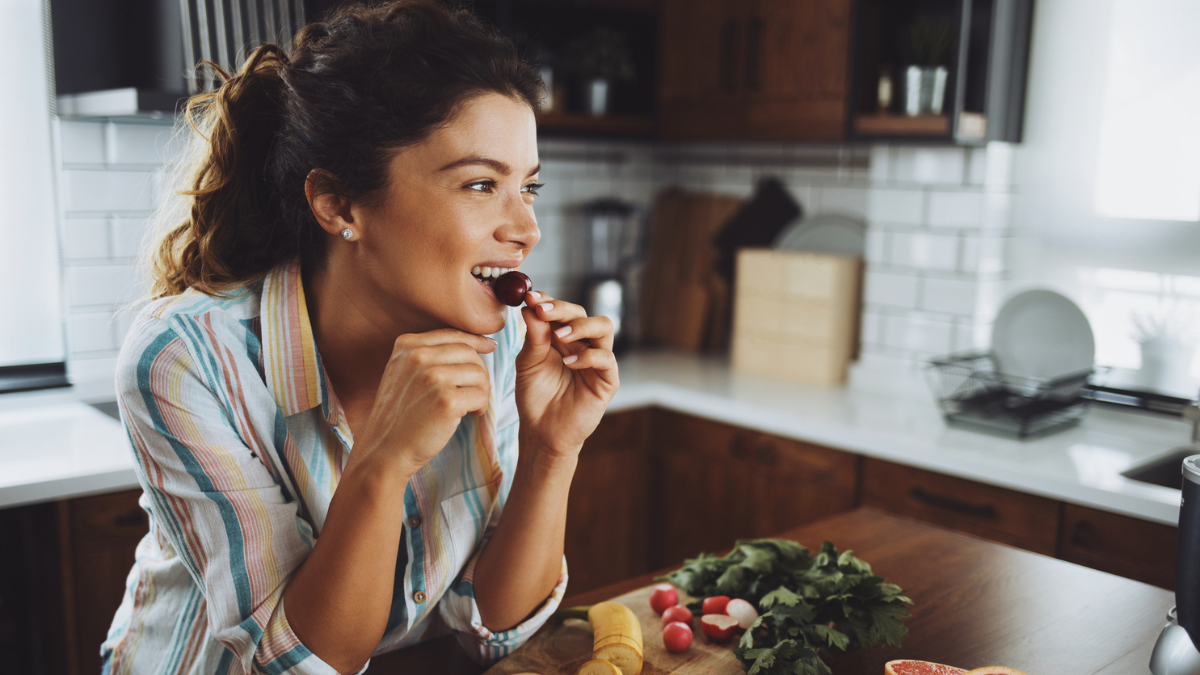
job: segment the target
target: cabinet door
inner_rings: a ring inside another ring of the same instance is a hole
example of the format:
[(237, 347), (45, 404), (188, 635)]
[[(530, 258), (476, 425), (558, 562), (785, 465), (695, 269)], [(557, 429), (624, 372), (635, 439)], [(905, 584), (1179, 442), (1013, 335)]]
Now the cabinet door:
[(1063, 507), (1063, 523), (1059, 554), (1062, 559), (1168, 589), (1174, 591), (1177, 528), (1079, 506), (1068, 504)]
[(59, 501), (59, 530), (63, 563), (63, 587), (68, 669), (68, 673), (94, 673), (100, 670), (99, 647), (106, 637), (114, 615), (123, 597), (126, 579), (133, 563), (136, 546), (148, 530), (148, 517), (138, 505), (141, 489)]
[(869, 458), (864, 461), (863, 504), (870, 506), (1047, 555), (1055, 555), (1059, 516), (1059, 503), (1052, 500), (923, 470)]
[(739, 99), (743, 66), (746, 15), (743, 2), (731, 0), (663, 0), (661, 14), (661, 59), (659, 79), (660, 131), (667, 138), (738, 138), (744, 135), (744, 102)]
[(650, 571), (646, 553), (647, 495), (648, 459), (646, 453), (647, 409), (607, 414), (582, 449), (569, 497), (565, 549), (570, 574), (569, 593), (575, 594), (636, 576)]
[(846, 115), (851, 1), (847, 0), (754, 0), (746, 31), (745, 86), (747, 93), (747, 130), (751, 137), (780, 139), (839, 140), (844, 137)]
[(739, 538), (772, 536), (794, 527), (855, 507), (856, 457), (847, 453), (771, 436), (708, 420), (659, 410), (652, 421), (651, 444), (655, 459), (652, 502), (654, 513), (651, 535), (651, 556), (654, 567), (676, 565), (700, 552), (724, 552)]

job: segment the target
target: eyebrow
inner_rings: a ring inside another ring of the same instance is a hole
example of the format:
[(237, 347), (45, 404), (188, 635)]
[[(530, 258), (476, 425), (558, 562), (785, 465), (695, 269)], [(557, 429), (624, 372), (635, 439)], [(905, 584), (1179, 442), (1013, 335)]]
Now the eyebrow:
[[(486, 166), (504, 175), (509, 175), (512, 171), (511, 167), (507, 164), (498, 160), (477, 155), (471, 155), (454, 161), (440, 168), (438, 172), (445, 171), (462, 166), (477, 165), (481, 165)], [(540, 162), (526, 175), (531, 176), (540, 172)]]

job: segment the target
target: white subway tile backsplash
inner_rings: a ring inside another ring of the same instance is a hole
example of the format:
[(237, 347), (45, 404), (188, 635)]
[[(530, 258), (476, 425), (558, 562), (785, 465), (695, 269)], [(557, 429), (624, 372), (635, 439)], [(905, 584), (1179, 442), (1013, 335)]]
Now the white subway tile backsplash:
[(884, 323), (887, 315), (872, 311), (864, 311), (861, 318), (860, 335), (861, 342), (867, 344), (877, 344), (883, 341), (882, 335)]
[(866, 274), (864, 299), (870, 304), (894, 308), (915, 309), (918, 305), (918, 293), (920, 282), (919, 277), (913, 274), (902, 274), (867, 270)]
[(983, 227), (994, 231), (1009, 230), (1012, 226), (1011, 215), (1014, 197), (1011, 193), (992, 191), (984, 194), (984, 212)]
[(65, 211), (72, 212), (117, 211), (148, 211), (153, 207), (152, 196), (151, 173), (142, 171), (84, 170), (65, 170), (63, 195)]
[(98, 259), (106, 258), (111, 255), (110, 248), (110, 228), (108, 219), (102, 218), (64, 218), (62, 226), (61, 248), (63, 260)]
[(99, 356), (81, 357), (72, 355), (68, 361), (68, 375), (73, 384), (77, 385), (81, 383), (104, 383), (114, 388), (113, 394), (115, 398), (115, 375), (117, 360), (117, 356)]
[(1007, 271), (1006, 255), (1007, 237), (965, 233), (962, 238), (962, 252), (959, 271), (970, 274), (994, 275)]
[(985, 350), (989, 347), (991, 324), (974, 319), (958, 319), (955, 326), (953, 350), (956, 353), (980, 351)]
[(890, 263), (899, 266), (951, 271), (955, 270), (958, 265), (959, 238), (955, 235), (942, 235), (919, 232), (894, 232), (890, 238)]
[(875, 145), (870, 148), (869, 169), (869, 178), (872, 183), (881, 183), (891, 180), (892, 168), (892, 152), (890, 146), (886, 145)]
[(1003, 281), (991, 280), (927, 277), (923, 281), (919, 307), (924, 310), (989, 321), (994, 317), (1000, 293), (1003, 288)]
[(137, 282), (135, 267), (131, 265), (90, 265), (69, 267), (65, 270), (67, 301), (69, 306), (75, 307), (100, 305), (113, 306), (131, 302), (139, 298), (144, 292)]
[(967, 150), (966, 185), (980, 187), (985, 186), (987, 175), (987, 152), (986, 148), (972, 148)]
[(889, 234), (879, 227), (867, 228), (865, 236), (865, 258), (868, 264), (887, 264)]
[(867, 217), (872, 223), (887, 223), (917, 225), (922, 224), (924, 192), (918, 189), (873, 189), (868, 192)]
[(144, 239), (150, 234), (152, 218), (112, 218), (113, 232), (112, 255), (117, 258), (138, 257), (141, 253)]
[(980, 192), (958, 191), (951, 192), (939, 191), (930, 192), (928, 225), (932, 227), (982, 227), (985, 221), (984, 216), (984, 194)]
[(816, 189), (818, 205), (818, 209), (815, 213), (829, 213), (849, 215), (861, 218), (867, 217), (868, 196), (869, 190), (864, 188), (821, 187)]
[(180, 144), (173, 142), (174, 129), (172, 125), (160, 124), (110, 123), (108, 144), (109, 162), (114, 165), (162, 165), (182, 149)]
[(116, 339), (113, 322), (113, 312), (89, 312), (72, 314), (68, 320), (68, 333), (70, 350), (75, 353), (82, 352), (91, 352), (115, 350), (119, 345)]
[(965, 150), (961, 148), (923, 148), (903, 147), (893, 150), (893, 166), (890, 179), (895, 182), (906, 182), (936, 185), (963, 185), (965, 174)]
[(953, 324), (947, 321), (934, 319), (917, 315), (889, 315), (885, 321), (883, 343), (889, 347), (917, 352), (922, 355), (937, 354), (944, 354), (950, 351), (953, 339)]
[(1003, 191), (1010, 189), (1014, 182), (1014, 146), (1009, 143), (994, 141), (988, 143), (986, 154), (986, 175), (985, 184), (990, 190)]
[(64, 164), (102, 164), (106, 161), (103, 122), (63, 120), (60, 123), (60, 137), (62, 160)]

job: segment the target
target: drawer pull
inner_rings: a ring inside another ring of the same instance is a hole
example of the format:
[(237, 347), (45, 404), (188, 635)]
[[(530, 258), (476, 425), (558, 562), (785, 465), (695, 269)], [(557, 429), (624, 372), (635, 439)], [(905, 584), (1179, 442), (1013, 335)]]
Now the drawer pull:
[(1070, 542), (1075, 546), (1086, 547), (1089, 542), (1091, 529), (1087, 521), (1080, 520), (1076, 522), (1071, 531), (1069, 538)]
[(949, 497), (930, 493), (918, 485), (910, 489), (910, 496), (914, 499), (927, 505), (961, 513), (967, 515), (986, 518), (993, 518), (997, 517), (996, 509), (990, 504), (973, 504)]

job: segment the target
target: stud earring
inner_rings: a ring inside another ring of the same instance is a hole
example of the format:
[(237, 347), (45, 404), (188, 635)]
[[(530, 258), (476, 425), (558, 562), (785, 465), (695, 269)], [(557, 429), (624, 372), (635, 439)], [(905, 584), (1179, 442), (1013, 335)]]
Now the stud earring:
[(341, 231), (341, 236), (346, 240), (350, 240), (353, 236), (353, 232), (350, 228), (346, 228)]

